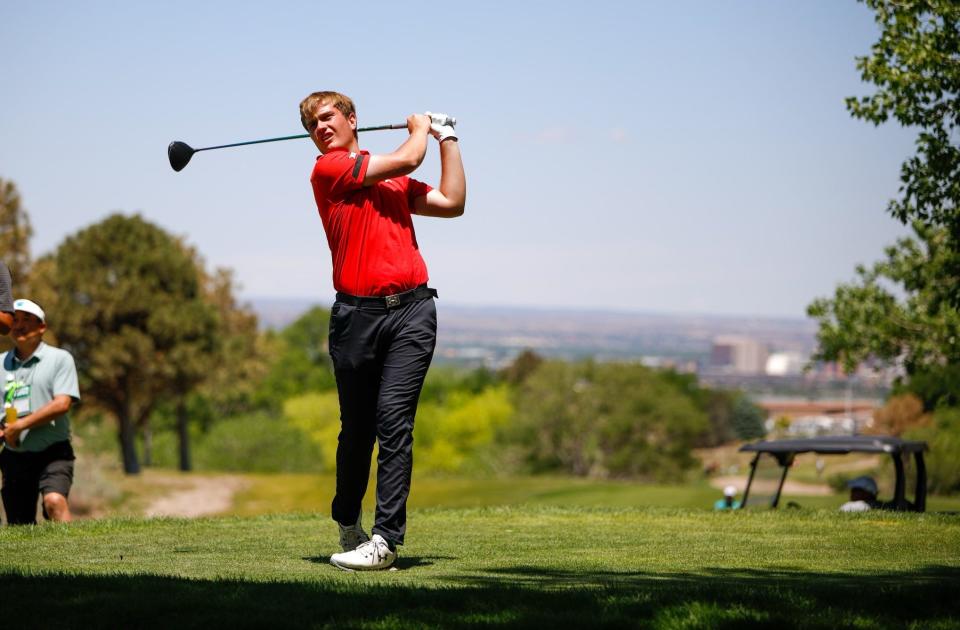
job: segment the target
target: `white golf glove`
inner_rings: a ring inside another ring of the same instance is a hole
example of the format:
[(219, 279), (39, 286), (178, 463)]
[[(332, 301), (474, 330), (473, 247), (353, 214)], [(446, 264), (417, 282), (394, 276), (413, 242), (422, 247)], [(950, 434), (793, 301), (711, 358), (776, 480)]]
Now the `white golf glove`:
[(441, 142), (449, 138), (458, 139), (455, 129), (456, 119), (445, 114), (426, 112), (426, 115), (430, 117), (431, 121), (431, 129), (430, 133)]

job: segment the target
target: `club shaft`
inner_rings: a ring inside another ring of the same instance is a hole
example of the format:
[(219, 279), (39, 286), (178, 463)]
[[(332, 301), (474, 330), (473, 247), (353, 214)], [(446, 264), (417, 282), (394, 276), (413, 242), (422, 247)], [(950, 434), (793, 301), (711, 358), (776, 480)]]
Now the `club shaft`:
[[(282, 141), (305, 138), (309, 138), (310, 134), (295, 135), (265, 139), (228, 144), (201, 148), (194, 149), (194, 152), (255, 144)], [(407, 128), (407, 123), (392, 124), (358, 128), (358, 132), (394, 129), (403, 129)]]

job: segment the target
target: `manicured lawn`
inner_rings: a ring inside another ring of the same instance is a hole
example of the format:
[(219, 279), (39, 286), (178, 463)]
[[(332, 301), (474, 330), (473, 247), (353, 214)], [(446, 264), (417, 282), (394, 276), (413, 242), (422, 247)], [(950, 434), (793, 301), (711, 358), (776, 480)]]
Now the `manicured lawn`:
[[(567, 477), (530, 476), (487, 479), (414, 477), (409, 505), (413, 508), (446, 507), (475, 507), (517, 505), (599, 507), (603, 508), (652, 507), (685, 508), (711, 510), (714, 502), (721, 497), (721, 491), (708, 485), (705, 481), (678, 485), (651, 484), (634, 481), (601, 481)], [(335, 485), (334, 477), (327, 475), (296, 474), (243, 475), (250, 483), (249, 488), (236, 496), (231, 515), (250, 516), (273, 513), (329, 511)], [(786, 492), (781, 500), (782, 507), (793, 501), (805, 508), (837, 509), (846, 499), (842, 494), (823, 496), (793, 495)], [(960, 496), (954, 497), (928, 497), (928, 511), (960, 511)], [(366, 510), (373, 511), (375, 482), (372, 478), (365, 505)]]
[(412, 509), (408, 537), (395, 572), (342, 573), (326, 563), (336, 544), (335, 530), (326, 513), (184, 520), (113, 519), (0, 530), (0, 578), (6, 615), (14, 627), (352, 627), (653, 627), (657, 628), (776, 627), (960, 628), (960, 516), (883, 513), (840, 514), (830, 509), (724, 513), (680, 508), (596, 508), (523, 505), (513, 507)]

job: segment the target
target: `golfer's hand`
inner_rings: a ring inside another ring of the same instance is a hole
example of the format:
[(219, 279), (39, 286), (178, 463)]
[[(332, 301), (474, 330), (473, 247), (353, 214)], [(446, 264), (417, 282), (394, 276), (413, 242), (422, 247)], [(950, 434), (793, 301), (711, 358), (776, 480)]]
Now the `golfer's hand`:
[(14, 447), (18, 446), (20, 431), (16, 423), (6, 425), (4, 429), (0, 433), (7, 444)]
[(450, 138), (457, 139), (457, 135), (455, 129), (456, 119), (445, 114), (426, 112), (426, 115), (430, 117), (431, 122), (430, 133), (440, 142)]
[(412, 135), (419, 133), (429, 133), (431, 126), (431, 119), (427, 116), (423, 114), (411, 114), (407, 119), (408, 132)]

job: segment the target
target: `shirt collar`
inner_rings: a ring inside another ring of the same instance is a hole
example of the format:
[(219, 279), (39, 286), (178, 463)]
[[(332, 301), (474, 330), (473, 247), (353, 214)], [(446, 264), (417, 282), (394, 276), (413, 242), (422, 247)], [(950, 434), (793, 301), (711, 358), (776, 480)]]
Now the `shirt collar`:
[(47, 345), (42, 340), (41, 342), (32, 355), (22, 362), (16, 355), (16, 350), (15, 348), (11, 350), (12, 360), (15, 367), (21, 367), (33, 362), (39, 362), (44, 357)]

